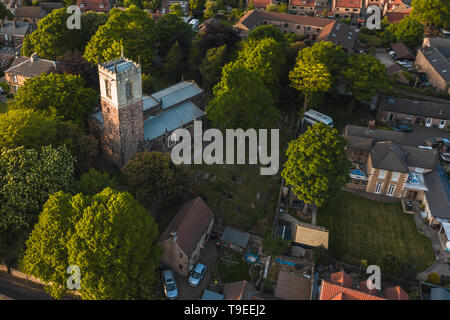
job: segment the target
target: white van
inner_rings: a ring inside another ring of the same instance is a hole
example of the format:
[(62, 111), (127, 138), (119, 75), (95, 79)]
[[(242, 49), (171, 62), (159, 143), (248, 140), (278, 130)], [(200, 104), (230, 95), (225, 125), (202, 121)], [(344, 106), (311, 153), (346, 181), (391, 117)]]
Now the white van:
[(333, 120), (332, 118), (312, 109), (308, 110), (304, 114), (302, 121), (312, 125), (318, 122), (321, 122), (332, 127), (333, 127)]

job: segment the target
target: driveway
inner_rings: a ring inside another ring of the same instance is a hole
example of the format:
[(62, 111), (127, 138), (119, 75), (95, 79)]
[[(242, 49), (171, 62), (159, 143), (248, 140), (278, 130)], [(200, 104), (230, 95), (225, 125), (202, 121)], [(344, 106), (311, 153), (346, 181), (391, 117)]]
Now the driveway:
[(406, 133), (405, 145), (415, 147), (422, 145), (425, 145), (425, 140), (429, 139), (433, 137), (441, 137), (446, 138), (450, 140), (450, 132), (445, 130), (434, 127), (427, 127), (419, 125), (415, 125), (412, 131)]
[(379, 49), (372, 55), (378, 60), (387, 67), (388, 67), (395, 64), (396, 63), (394, 59), (383, 49)]
[(208, 288), (212, 280), (212, 271), (216, 262), (218, 258), (218, 252), (215, 244), (215, 240), (211, 239), (208, 243), (198, 261), (206, 265), (207, 269), (205, 274), (198, 287), (194, 288), (188, 284), (188, 277), (175, 273), (175, 278), (177, 283), (179, 295), (179, 300), (195, 300), (200, 299), (202, 295), (204, 290)]

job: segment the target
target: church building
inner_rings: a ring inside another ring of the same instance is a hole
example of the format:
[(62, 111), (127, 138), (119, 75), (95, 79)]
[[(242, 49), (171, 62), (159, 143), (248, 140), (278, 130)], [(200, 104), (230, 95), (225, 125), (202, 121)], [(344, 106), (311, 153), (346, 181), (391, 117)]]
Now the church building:
[(178, 128), (188, 128), (193, 135), (193, 120), (205, 120), (205, 114), (203, 110), (203, 90), (192, 81), (183, 81), (160, 91), (156, 92), (149, 96), (142, 95), (142, 74), (140, 65), (123, 57), (107, 63), (98, 65), (101, 101), (101, 110), (94, 113), (89, 117), (89, 128), (99, 139), (102, 152), (106, 158), (119, 167), (124, 166), (132, 156), (145, 150), (152, 151), (169, 152), (177, 142), (177, 138), (171, 133)]

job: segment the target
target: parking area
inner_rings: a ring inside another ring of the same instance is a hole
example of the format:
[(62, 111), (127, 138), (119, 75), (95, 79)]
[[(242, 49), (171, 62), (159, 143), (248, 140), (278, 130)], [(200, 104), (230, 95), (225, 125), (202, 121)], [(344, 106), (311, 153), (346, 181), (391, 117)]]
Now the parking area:
[(179, 300), (196, 300), (200, 299), (202, 295), (204, 290), (208, 288), (211, 283), (212, 279), (212, 271), (215, 264), (218, 258), (218, 252), (215, 244), (215, 240), (210, 240), (206, 246), (198, 262), (203, 263), (207, 267), (206, 272), (204, 276), (199, 285), (195, 288), (189, 285), (187, 276), (183, 276), (175, 272), (175, 278), (178, 288)]
[(440, 137), (445, 138), (450, 140), (450, 132), (445, 130), (434, 127), (427, 127), (419, 125), (414, 125), (412, 131), (404, 133), (406, 137), (405, 141), (405, 145), (413, 147), (416, 147), (425, 145), (425, 140), (435, 137)]
[(377, 59), (383, 64), (387, 67), (388, 67), (395, 64), (396, 63), (394, 59), (388, 54), (385, 49), (377, 49), (373, 56)]

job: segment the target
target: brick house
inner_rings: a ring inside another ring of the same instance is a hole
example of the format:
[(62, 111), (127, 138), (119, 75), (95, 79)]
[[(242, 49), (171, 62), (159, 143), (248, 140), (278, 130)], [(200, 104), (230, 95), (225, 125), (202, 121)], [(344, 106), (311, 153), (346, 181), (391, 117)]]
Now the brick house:
[(5, 18), (2, 22), (0, 19), (0, 41), (3, 47), (4, 46), (16, 48), (23, 44), (24, 39), (26, 35), (32, 32), (31, 24), (29, 22), (15, 21), (9, 21)]
[(38, 21), (45, 17), (45, 13), (43, 9), (39, 6), (22, 6), (15, 9), (14, 16), (14, 20), (16, 21), (29, 22), (33, 25), (37, 25)]
[(421, 71), (425, 73), (429, 82), (439, 90), (450, 93), (450, 39), (434, 38), (425, 38), (423, 42), (422, 47), (418, 50), (415, 62), (416, 67)]
[(298, 14), (305, 14), (313, 16), (316, 14), (316, 10), (320, 8), (327, 8), (328, 6), (327, 1), (323, 0), (319, 1), (317, 0), (289, 0), (289, 5), (288, 7), (289, 11), (293, 11)]
[(332, 5), (332, 11), (334, 12), (335, 16), (336, 17), (340, 17), (347, 18), (355, 16), (360, 16), (361, 12), (362, 9), (366, 7), (365, 4), (365, 0), (333, 0)]
[(161, 263), (178, 273), (186, 276), (196, 263), (208, 241), (213, 229), (214, 219), (214, 214), (207, 204), (199, 197), (188, 202), (183, 205), (164, 231), (157, 242), (164, 248), (164, 252), (160, 259)]
[(47, 72), (51, 72), (56, 66), (56, 62), (54, 61), (38, 58), (37, 54), (34, 54), (30, 57), (26, 57), (20, 56), (16, 57), (12, 64), (5, 72), (5, 79), (9, 86), (11, 94), (15, 94), (17, 92), (18, 88), (24, 84), (26, 80), (40, 75), (41, 74)]
[(101, 109), (90, 116), (88, 121), (90, 129), (100, 140), (100, 147), (105, 157), (119, 167), (125, 165), (132, 156), (145, 150), (167, 152), (171, 150), (178, 140), (173, 131), (179, 128), (186, 128), (193, 134), (193, 121), (202, 120), (205, 114), (197, 105), (203, 105), (203, 91), (194, 82), (184, 81), (148, 96), (142, 95), (142, 84), (141, 65), (122, 57), (118, 59), (98, 66), (101, 98)]
[(299, 15), (274, 12), (269, 12), (262, 10), (251, 10), (244, 15), (233, 27), (239, 33), (241, 37), (246, 37), (248, 32), (261, 25), (273, 25), (277, 27), (285, 33), (293, 33), (297, 35), (305, 35), (307, 39), (314, 41), (331, 41), (337, 45), (341, 45), (345, 50), (352, 52), (356, 40), (356, 36), (347, 25), (335, 20), (316, 17), (303, 16)]
[(102, 12), (106, 13), (110, 11), (111, 7), (111, 3), (110, 0), (76, 0), (76, 5), (80, 8), (81, 12), (93, 11), (96, 12)]
[(450, 104), (439, 103), (395, 97), (383, 96), (380, 100), (380, 113), (383, 122), (393, 122), (407, 120), (415, 124), (422, 124), (428, 127), (437, 127), (441, 129), (444, 129), (450, 125)]

